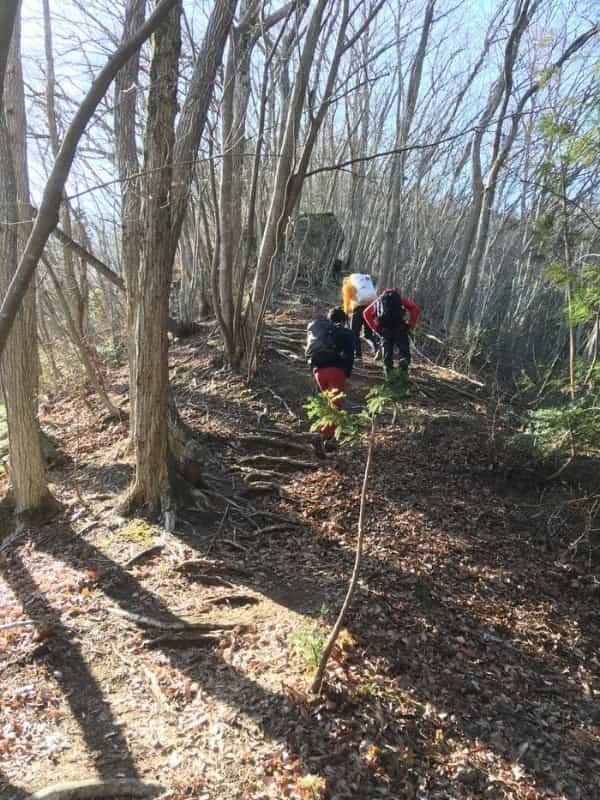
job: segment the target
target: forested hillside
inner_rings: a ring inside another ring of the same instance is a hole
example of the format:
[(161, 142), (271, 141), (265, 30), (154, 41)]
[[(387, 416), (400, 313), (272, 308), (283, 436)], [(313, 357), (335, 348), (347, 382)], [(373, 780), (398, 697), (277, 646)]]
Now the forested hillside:
[[(535, 0), (119, 0), (5, 0), (0, 6), (0, 491), (0, 798), (70, 800), (140, 797), (264, 800), (278, 798), (591, 800), (599, 795), (598, 564), (600, 429), (600, 16), (593, 2), (545, 3)], [(342, 313), (326, 326), (333, 360), (306, 364), (306, 326), (342, 303), (344, 276), (370, 275), (379, 292), (396, 286), (407, 316), (401, 331), (413, 362), (385, 329), (383, 303), (373, 305), (376, 334), (350, 369), (340, 341), (353, 341)], [(320, 368), (342, 370), (343, 395), (321, 390)], [(388, 349), (396, 342), (401, 369), (390, 369)]]

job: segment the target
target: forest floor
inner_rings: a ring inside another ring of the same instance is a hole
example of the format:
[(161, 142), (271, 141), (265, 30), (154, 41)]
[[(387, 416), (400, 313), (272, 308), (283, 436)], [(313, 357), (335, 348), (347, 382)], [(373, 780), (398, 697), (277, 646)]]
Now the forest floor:
[[(600, 716), (598, 583), (589, 571), (559, 556), (552, 544), (535, 476), (509, 479), (489, 468), (505, 415), (479, 385), (416, 358), (409, 397), (394, 424), (390, 418), (377, 434), (374, 468), (368, 491), (366, 551), (360, 584), (320, 699), (308, 693), (316, 655), (343, 599), (353, 562), (359, 498), (366, 451), (364, 440), (318, 462), (312, 453), (303, 403), (314, 387), (301, 355), (305, 326), (315, 308), (291, 297), (271, 319), (259, 376), (251, 386), (220, 368), (214, 329), (170, 348), (171, 377), (182, 417), (204, 437), (210, 509), (182, 512), (174, 533), (140, 520), (123, 520), (113, 510), (133, 475), (125, 425), (101, 426), (83, 398), (46, 403), (42, 426), (59, 438), (66, 458), (51, 469), (51, 481), (65, 511), (55, 522), (25, 533), (0, 552), (0, 798), (16, 800), (50, 784), (91, 779), (136, 778), (162, 785), (164, 800), (265, 800), (269, 798), (447, 800), (452, 798), (587, 799), (600, 798)], [(380, 366), (367, 355), (351, 383), (347, 404), (359, 408), (368, 387), (380, 378)], [(111, 396), (126, 408), (126, 368), (108, 374)], [(192, 625), (199, 621), (225, 627), (209, 633)]]

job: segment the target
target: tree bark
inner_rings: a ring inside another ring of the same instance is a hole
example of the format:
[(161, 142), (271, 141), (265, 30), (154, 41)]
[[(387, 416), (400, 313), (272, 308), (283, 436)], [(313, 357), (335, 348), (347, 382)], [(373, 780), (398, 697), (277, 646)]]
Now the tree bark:
[[(381, 287), (391, 286), (394, 280), (398, 256), (398, 233), (401, 229), (401, 213), (405, 179), (407, 152), (403, 151), (396, 156), (391, 175), (391, 200), (387, 215), (384, 233), (382, 258), (379, 279)], [(419, 43), (411, 68), (405, 110), (397, 135), (396, 147), (400, 149), (407, 147), (420, 87), (423, 68), (435, 7), (435, 0), (428, 0), (424, 16)]]
[[(118, 171), (121, 184), (121, 249), (124, 273), (127, 286), (127, 342), (129, 377), (130, 417), (129, 421), (130, 441), (134, 441), (136, 429), (135, 409), (136, 365), (137, 347), (134, 322), (137, 297), (140, 260), (140, 179), (130, 177), (139, 173), (136, 138), (136, 114), (137, 84), (139, 68), (139, 51), (138, 49), (117, 74), (115, 81), (115, 114), (114, 118)], [(143, 23), (146, 0), (128, 0), (126, 9), (122, 41), (126, 42)]]
[[(0, 374), (6, 409), (9, 440), (10, 476), (16, 512), (23, 521), (36, 521), (56, 509), (57, 504), (48, 488), (40, 432), (36, 413), (38, 360), (34, 286), (24, 296), (0, 363)], [(6, 70), (5, 103), (0, 90), (0, 222), (0, 292), (6, 292), (16, 266), (19, 246), (19, 230), (26, 226), (17, 224), (30, 218), (30, 208), (25, 139), (25, 110), (20, 55), (20, 20), (17, 14), (14, 26), (12, 44)], [(11, 121), (7, 125), (7, 114)]]
[[(60, 149), (60, 141), (55, 100), (55, 90), (56, 86), (53, 49), (52, 28), (49, 0), (42, 0), (44, 23), (44, 36), (46, 67), (46, 108), (50, 145), (55, 160)], [(76, 275), (76, 268), (72, 250), (63, 245), (63, 260), (65, 296), (69, 305), (70, 317), (81, 338), (85, 337), (84, 326), (84, 309), (82, 295)], [(62, 227), (68, 237), (72, 237), (72, 230), (71, 217), (68, 205), (63, 202), (60, 208), (60, 215)]]
[(318, 0), (312, 14), (301, 55), (297, 76), (290, 99), (285, 128), (280, 146), (280, 151), (266, 224), (261, 243), (251, 297), (246, 310), (245, 327), (247, 341), (251, 341), (255, 343), (248, 354), (248, 371), (253, 371), (256, 354), (256, 342), (262, 317), (265, 311), (271, 289), (273, 268), (273, 264), (280, 246), (282, 230), (287, 221), (284, 217), (290, 181), (292, 176), (296, 144), (300, 129), (300, 122), (307, 89), (310, 71), (314, 58), (327, 0)]
[(135, 364), (134, 414), (136, 421), (135, 438), (136, 478), (124, 505), (125, 511), (143, 507), (152, 512), (169, 512), (173, 504), (169, 471), (168, 422), (168, 343), (167, 330), (169, 307), (169, 293), (174, 255), (171, 244), (172, 206), (170, 202), (172, 185), (172, 157), (175, 140), (174, 122), (177, 111), (177, 84), (179, 57), (181, 46), (180, 24), (181, 2), (177, 2), (165, 21), (152, 36), (152, 58), (150, 66), (150, 85), (144, 147), (142, 210), (142, 240), (138, 289), (134, 312), (134, 334), (137, 345)]

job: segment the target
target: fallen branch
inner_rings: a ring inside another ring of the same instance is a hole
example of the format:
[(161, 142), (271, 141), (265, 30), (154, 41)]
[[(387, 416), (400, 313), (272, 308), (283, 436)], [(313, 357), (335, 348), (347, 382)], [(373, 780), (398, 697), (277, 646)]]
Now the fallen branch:
[(267, 427), (261, 429), (261, 433), (269, 435), (274, 435), (279, 437), (283, 437), (286, 441), (289, 439), (308, 440), (312, 439), (314, 435), (306, 431), (296, 431), (288, 429), (282, 429), (274, 427), (273, 428)]
[(113, 613), (144, 627), (150, 627), (170, 631), (207, 631), (231, 629), (236, 626), (230, 624), (202, 623), (181, 620), (175, 621), (167, 621), (132, 612), (120, 608), (112, 607), (109, 610)]
[(156, 784), (147, 783), (134, 779), (117, 779), (100, 781), (96, 779), (81, 781), (57, 783), (36, 792), (30, 796), (31, 800), (99, 800), (99, 798), (109, 798), (122, 796), (133, 797), (146, 797), (156, 795), (163, 791), (163, 787)]
[(124, 567), (127, 569), (131, 568), (132, 566), (159, 554), (164, 550), (164, 545), (154, 545), (142, 551), (125, 562)]
[[(237, 513), (244, 519), (256, 527), (258, 527), (258, 525), (239, 503), (228, 497), (212, 489), (208, 490), (212, 496), (221, 500), (236, 510)], [(198, 509), (188, 509), (194, 511)]]
[[(274, 392), (271, 388), (267, 387), (263, 387), (265, 391), (271, 394), (277, 401), (281, 403), (286, 410), (289, 416), (290, 416), (294, 419), (297, 419), (297, 415), (295, 414), (287, 403), (281, 396)], [(303, 360), (296, 357), (294, 357), (298, 360)]]
[(167, 633), (145, 641), (145, 645), (150, 648), (166, 644), (173, 646), (189, 647), (205, 643), (212, 644), (219, 642), (221, 635), (200, 634), (192, 635), (189, 632), (173, 633)]
[(205, 601), (212, 605), (229, 605), (233, 607), (237, 607), (247, 605), (255, 605), (260, 602), (259, 598), (251, 595), (237, 594), (230, 595), (224, 595), (208, 599)]
[(273, 351), (282, 357), (289, 360), (295, 361), (295, 362), (304, 360), (303, 358), (288, 350), (283, 350), (279, 348), (273, 347)]
[(226, 579), (217, 575), (211, 575), (204, 573), (196, 573), (192, 572), (191, 575), (194, 581), (207, 586), (221, 586), (229, 588), (235, 588), (236, 585)]
[(222, 544), (228, 544), (236, 549), (237, 549), (245, 553), (248, 551), (248, 548), (238, 543), (233, 540), (228, 539), (225, 539), (221, 540)]
[(255, 531), (250, 535), (255, 536), (270, 533), (282, 530), (286, 530), (292, 527), (298, 527), (297, 523), (292, 523), (288, 524), (284, 522), (275, 524), (266, 526)]
[(281, 473), (277, 471), (264, 469), (257, 469), (253, 467), (248, 467), (240, 466), (234, 468), (242, 472), (246, 481), (254, 485), (257, 482), (272, 478), (275, 479), (282, 477)]
[(328, 661), (340, 631), (345, 620), (346, 613), (351, 603), (358, 581), (362, 558), (362, 553), (364, 541), (365, 525), (366, 496), (372, 461), (376, 430), (374, 417), (371, 422), (371, 429), (365, 467), (363, 477), (360, 500), (357, 539), (353, 571), (349, 583), (345, 598), (335, 623), (324, 647), (310, 690), (315, 694), (320, 694)]
[(27, 619), (25, 620), (21, 620), (3, 624), (4, 625), (0, 625), (0, 631), (3, 631), (19, 627), (23, 627), (35, 625), (35, 620)]

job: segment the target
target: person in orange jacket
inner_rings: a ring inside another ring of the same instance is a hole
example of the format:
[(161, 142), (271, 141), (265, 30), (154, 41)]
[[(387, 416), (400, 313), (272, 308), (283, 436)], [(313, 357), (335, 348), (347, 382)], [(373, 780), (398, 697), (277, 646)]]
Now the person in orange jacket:
[(399, 356), (398, 368), (407, 372), (411, 361), (410, 344), (410, 334), (416, 323), (421, 312), (419, 306), (408, 298), (402, 296), (397, 289), (385, 289), (383, 293), (367, 307), (364, 313), (364, 319), (370, 329), (381, 337), (383, 344), (383, 354), (384, 372), (387, 378), (393, 368), (394, 348), (397, 348)]

